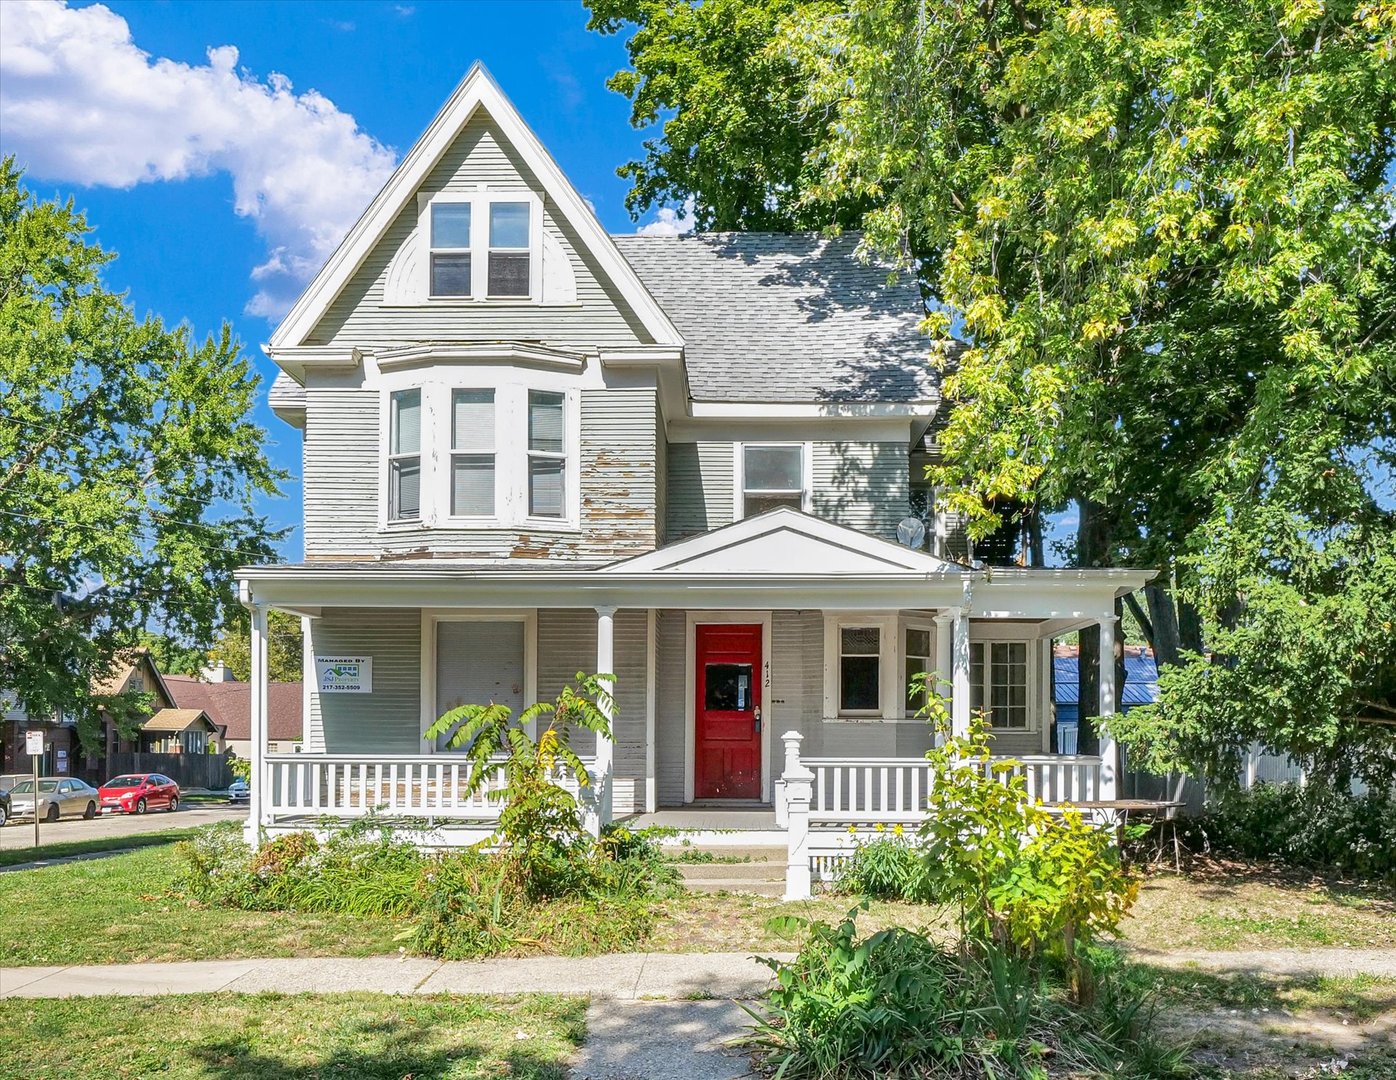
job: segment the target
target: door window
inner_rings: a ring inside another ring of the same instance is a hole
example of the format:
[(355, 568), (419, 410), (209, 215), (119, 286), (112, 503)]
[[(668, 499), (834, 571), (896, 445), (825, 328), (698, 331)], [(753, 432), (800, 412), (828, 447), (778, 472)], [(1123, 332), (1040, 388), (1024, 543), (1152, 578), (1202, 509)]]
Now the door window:
[(754, 707), (753, 682), (753, 668), (752, 664), (726, 663), (708, 663), (705, 668), (705, 698), (704, 705), (707, 710), (722, 711), (751, 712)]

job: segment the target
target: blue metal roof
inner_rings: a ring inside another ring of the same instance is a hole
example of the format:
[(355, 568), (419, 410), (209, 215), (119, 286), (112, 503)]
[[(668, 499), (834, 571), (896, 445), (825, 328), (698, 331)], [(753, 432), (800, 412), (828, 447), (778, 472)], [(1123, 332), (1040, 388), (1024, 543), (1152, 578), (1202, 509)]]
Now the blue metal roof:
[[(1156, 702), (1158, 697), (1157, 669), (1151, 649), (1127, 649), (1125, 660), (1126, 677), (1120, 703), (1122, 709)], [(1058, 705), (1075, 705), (1079, 703), (1079, 656), (1075, 653), (1064, 655), (1054, 653), (1055, 701)]]

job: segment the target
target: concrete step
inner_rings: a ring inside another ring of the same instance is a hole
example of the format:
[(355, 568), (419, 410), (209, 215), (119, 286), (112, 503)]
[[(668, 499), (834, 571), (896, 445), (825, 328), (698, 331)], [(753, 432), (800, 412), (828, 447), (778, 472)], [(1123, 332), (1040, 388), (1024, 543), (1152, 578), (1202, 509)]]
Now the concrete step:
[(680, 846), (671, 844), (663, 846), (665, 854), (672, 857), (681, 858), (687, 853), (700, 852), (709, 852), (720, 858), (745, 858), (752, 862), (776, 863), (783, 866), (787, 857), (787, 849), (784, 844), (774, 845), (737, 845), (694, 843)]
[(784, 878), (780, 880), (725, 879), (685, 880), (685, 886), (689, 891), (697, 893), (711, 893), (722, 892), (745, 893), (778, 898), (784, 895)]
[(725, 863), (681, 864), (677, 867), (686, 883), (720, 880), (735, 881), (784, 881), (785, 865), (766, 862), (753, 862), (751, 863)]

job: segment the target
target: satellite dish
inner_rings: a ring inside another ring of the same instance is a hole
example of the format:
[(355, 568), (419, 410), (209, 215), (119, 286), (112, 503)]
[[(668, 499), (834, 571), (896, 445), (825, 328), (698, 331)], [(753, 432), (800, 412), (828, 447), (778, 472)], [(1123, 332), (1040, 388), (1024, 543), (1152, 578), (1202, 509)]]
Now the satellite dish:
[(896, 535), (898, 543), (913, 549), (921, 549), (924, 545), (926, 534), (925, 524), (918, 518), (909, 516), (903, 519), (897, 526)]

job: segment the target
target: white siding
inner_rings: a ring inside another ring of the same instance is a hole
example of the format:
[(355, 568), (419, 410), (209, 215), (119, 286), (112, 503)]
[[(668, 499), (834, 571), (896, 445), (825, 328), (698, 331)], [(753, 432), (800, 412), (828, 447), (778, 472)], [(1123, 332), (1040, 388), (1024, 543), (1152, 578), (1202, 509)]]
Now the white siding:
[(668, 489), (666, 493), (666, 542), (670, 543), (729, 524), (733, 521), (733, 444), (728, 442), (671, 443), (667, 456)]
[(842, 525), (894, 541), (897, 524), (907, 516), (909, 508), (909, 486), (908, 449), (905, 443), (818, 442), (813, 447), (813, 512), (818, 516)]
[[(389, 264), (417, 225), (418, 210), (415, 197), (398, 215), (378, 245), (339, 294), (306, 343), (367, 346), (414, 341), (499, 340), (534, 339), (554, 344), (597, 345), (626, 345), (648, 340), (629, 307), (611, 287), (603, 283), (596, 267), (581, 253), (579, 237), (561, 218), (550, 200), (544, 202), (544, 229), (557, 240), (573, 265), (577, 288), (576, 303), (553, 306), (499, 302), (386, 308), (382, 302)], [(488, 118), (477, 118), (467, 125), (419, 189), (423, 192), (468, 191), (483, 183), (493, 190), (531, 190), (541, 194), (541, 185), (512, 150), (506, 147)]]

